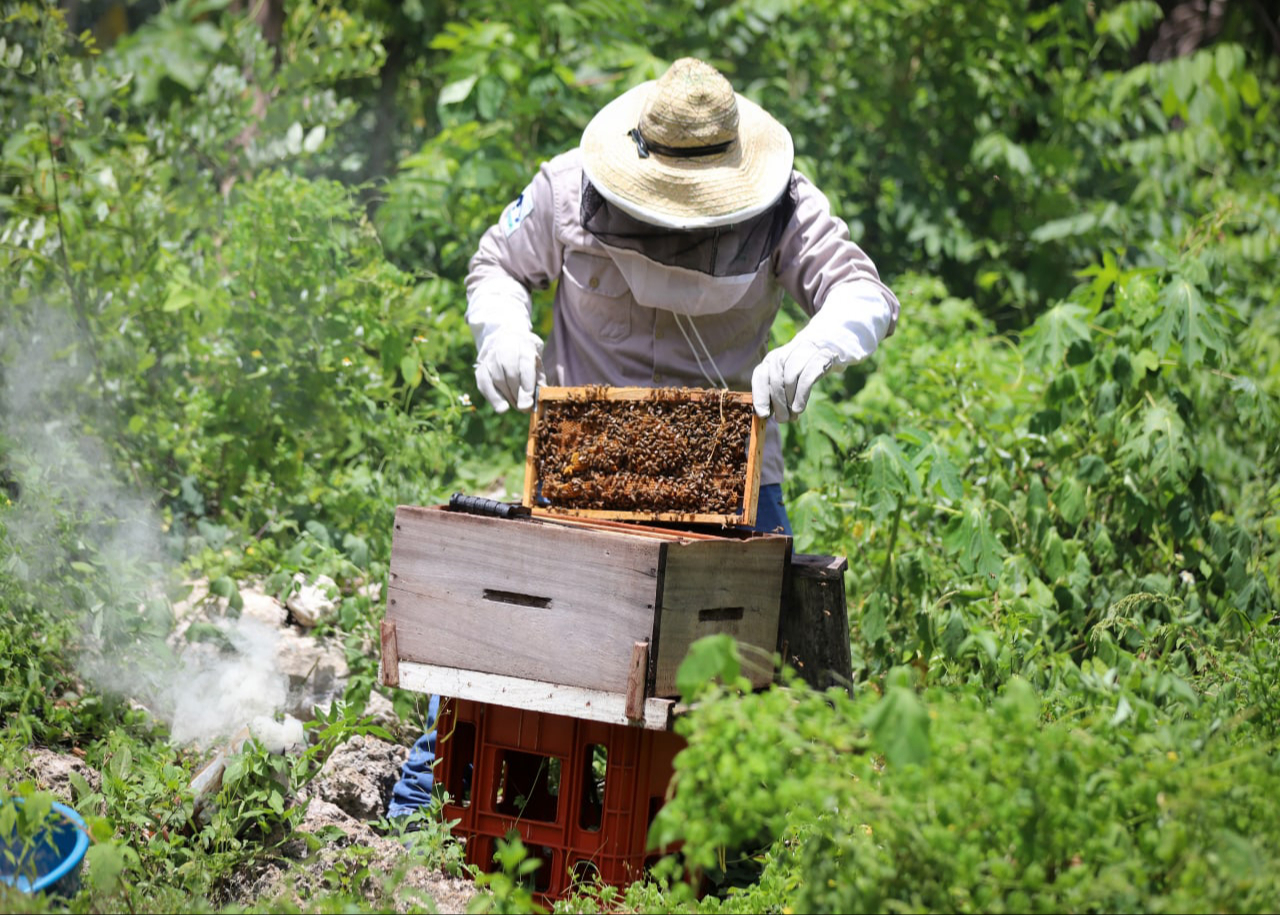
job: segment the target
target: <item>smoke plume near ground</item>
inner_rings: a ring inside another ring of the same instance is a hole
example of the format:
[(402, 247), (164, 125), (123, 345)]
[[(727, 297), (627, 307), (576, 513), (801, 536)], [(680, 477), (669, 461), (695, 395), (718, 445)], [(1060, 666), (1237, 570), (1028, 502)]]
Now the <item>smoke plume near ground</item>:
[(96, 390), (92, 361), (69, 316), (51, 308), (30, 312), (28, 320), (0, 317), (0, 473), (16, 485), (16, 502), (0, 511), (0, 565), (21, 580), (45, 612), (74, 616), (85, 630), (76, 669), (94, 687), (136, 700), (171, 724), (174, 741), (207, 743), (235, 732), (256, 716), (273, 715), (285, 704), (286, 682), (274, 663), (275, 632), (251, 619), (220, 619), (221, 638), (214, 642), (168, 645), (172, 616), (167, 599), (180, 562), (181, 538), (166, 532), (152, 497), (116, 469), (123, 463), (101, 437), (116, 426), (110, 393)]

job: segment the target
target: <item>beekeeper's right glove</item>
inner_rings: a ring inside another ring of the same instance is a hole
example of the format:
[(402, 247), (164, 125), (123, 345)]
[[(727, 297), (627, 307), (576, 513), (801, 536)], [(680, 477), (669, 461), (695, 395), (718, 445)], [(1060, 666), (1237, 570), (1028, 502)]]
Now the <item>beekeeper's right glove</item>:
[(489, 334), (481, 345), (475, 367), (477, 385), (482, 394), (498, 413), (504, 413), (512, 406), (526, 412), (532, 409), (536, 387), (546, 382), (541, 360), (543, 344), (538, 336), (527, 330), (503, 329)]

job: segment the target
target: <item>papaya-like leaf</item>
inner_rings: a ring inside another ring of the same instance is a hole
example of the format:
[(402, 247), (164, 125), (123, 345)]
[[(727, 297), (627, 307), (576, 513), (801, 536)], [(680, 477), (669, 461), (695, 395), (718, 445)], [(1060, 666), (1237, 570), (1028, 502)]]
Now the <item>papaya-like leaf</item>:
[(993, 580), (1000, 574), (1006, 552), (1003, 545), (992, 529), (982, 504), (974, 500), (966, 500), (960, 514), (952, 521), (944, 535), (943, 542), (948, 549), (957, 554), (963, 571), (970, 574), (976, 573)]
[(1180, 346), (1183, 360), (1188, 366), (1203, 363), (1207, 354), (1217, 354), (1226, 351), (1229, 334), (1216, 305), (1207, 300), (1193, 283), (1181, 276), (1175, 276), (1161, 291), (1155, 318), (1148, 327), (1154, 350), (1163, 356), (1167, 354), (1175, 343)]
[(1046, 311), (1035, 323), (1028, 333), (1024, 347), (1029, 361), (1046, 365), (1060, 365), (1067, 351), (1073, 343), (1091, 340), (1091, 330), (1086, 322), (1090, 313), (1084, 306), (1071, 302), (1063, 302)]

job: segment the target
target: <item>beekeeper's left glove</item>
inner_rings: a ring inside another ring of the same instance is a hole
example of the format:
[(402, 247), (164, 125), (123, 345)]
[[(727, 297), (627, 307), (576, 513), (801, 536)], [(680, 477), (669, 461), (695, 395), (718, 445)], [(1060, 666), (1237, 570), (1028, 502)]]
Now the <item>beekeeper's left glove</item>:
[(837, 362), (837, 355), (798, 334), (792, 341), (769, 352), (753, 372), (752, 381), (753, 404), (758, 415), (768, 417), (771, 413), (778, 422), (787, 422), (800, 414), (806, 407), (813, 385)]
[(540, 338), (529, 330), (497, 330), (486, 337), (480, 349), (476, 365), (476, 379), (479, 390), (498, 413), (504, 413), (512, 406), (526, 412), (533, 408), (536, 386), (546, 383), (541, 360), (543, 344)]
[(789, 422), (805, 410), (815, 383), (833, 368), (858, 362), (870, 355), (891, 329), (896, 318), (895, 303), (889, 302), (875, 284), (862, 282), (840, 284), (829, 292), (822, 306), (803, 329), (789, 342), (767, 353), (752, 375), (752, 395), (755, 412), (762, 417), (772, 416), (779, 422)]

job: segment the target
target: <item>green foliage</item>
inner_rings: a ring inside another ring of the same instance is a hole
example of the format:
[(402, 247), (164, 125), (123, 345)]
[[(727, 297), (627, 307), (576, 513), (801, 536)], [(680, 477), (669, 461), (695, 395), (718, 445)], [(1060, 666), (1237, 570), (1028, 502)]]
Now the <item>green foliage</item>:
[[(817, 181), (903, 301), (901, 326), (869, 364), (824, 380), (784, 439), (796, 550), (847, 555), (855, 689), (815, 695), (784, 672), (782, 687), (751, 694), (740, 674), (752, 658), (726, 637), (697, 642), (677, 677), (687, 703), (674, 797), (653, 825), (655, 844), (683, 843), (643, 884), (584, 891), (557, 911), (1266, 910), (1275, 907), (1280, 836), (1265, 815), (1275, 794), (1280, 663), (1270, 637), (1280, 591), (1280, 170), (1280, 71), (1265, 24), (1243, 4), (1171, 56), (1158, 3), (726, 2), (288, 2), (278, 38), (224, 0), (132, 6), (126, 35), (67, 31), (66, 16), (91, 5), (9, 0), (0, 12), (0, 564), (0, 791), (34, 798), (22, 769), (28, 746), (74, 748), (104, 776), (100, 790), (73, 776), (71, 799), (90, 823), (89, 881), (70, 909), (205, 910), (226, 905), (232, 875), (269, 860), (304, 814), (287, 800), (348, 735), (374, 732), (357, 714), (375, 686), (379, 600), (365, 586), (385, 583), (394, 505), (439, 502), (450, 490), (515, 490), (527, 424), (473, 409), (472, 346), (463, 318), (465, 266), (478, 238), (544, 159), (571, 147), (598, 106), (686, 53), (709, 58), (792, 131), (800, 168)], [(285, 597), (296, 573), (332, 575), (345, 599), (323, 632), (343, 640), (352, 671), (346, 700), (311, 726), (309, 749), (287, 761), (252, 743), (230, 766), (214, 813), (200, 822), (187, 787), (202, 755), (173, 747), (150, 717), (84, 680), (97, 659), (123, 659), (158, 686), (173, 660), (166, 642), (183, 577), (205, 577), (233, 615), (248, 578)], [(396, 876), (372, 873), (368, 849), (346, 848), (307, 907), (331, 911), (396, 905)], [(532, 911), (531, 860), (518, 840), (502, 844), (476, 909)], [(431, 866), (463, 870), (446, 824), (402, 835)], [(773, 328), (782, 343), (803, 320), (790, 305)], [(535, 326), (550, 331), (549, 291), (537, 293)], [(403, 719), (420, 721), (412, 695), (395, 694)]]
[[(779, 838), (770, 853), (786, 867), (767, 866), (759, 884), (739, 893), (748, 912), (786, 881), (788, 905), (799, 911), (880, 911), (904, 904), (918, 910), (1001, 911), (1126, 910), (1183, 911), (1194, 908), (1264, 911), (1277, 890), (1269, 861), (1279, 838), (1259, 807), (1280, 776), (1269, 753), (1241, 751), (1258, 737), (1232, 699), (1172, 715), (1120, 715), (1137, 678), (1115, 678), (1100, 694), (1065, 687), (1052, 696), (1067, 706), (1052, 714), (1032, 685), (1015, 677), (994, 701), (978, 688), (931, 689), (920, 697), (903, 685), (890, 686), (883, 697), (868, 689), (856, 702), (839, 692), (817, 695), (802, 686), (700, 704), (681, 728), (690, 743), (678, 761), (677, 794), (654, 822), (654, 844), (683, 840), (681, 855), (689, 867), (712, 868), (724, 848), (740, 847), (764, 830)], [(903, 730), (921, 736), (923, 753), (894, 754)]]
[(477, 885), (485, 891), (473, 897), (466, 910), (470, 913), (546, 913), (546, 909), (535, 903), (531, 889), (532, 874), (544, 864), (540, 860), (530, 857), (518, 835), (512, 834), (506, 839), (500, 839), (496, 843), (494, 858), (500, 869), (477, 877)]

